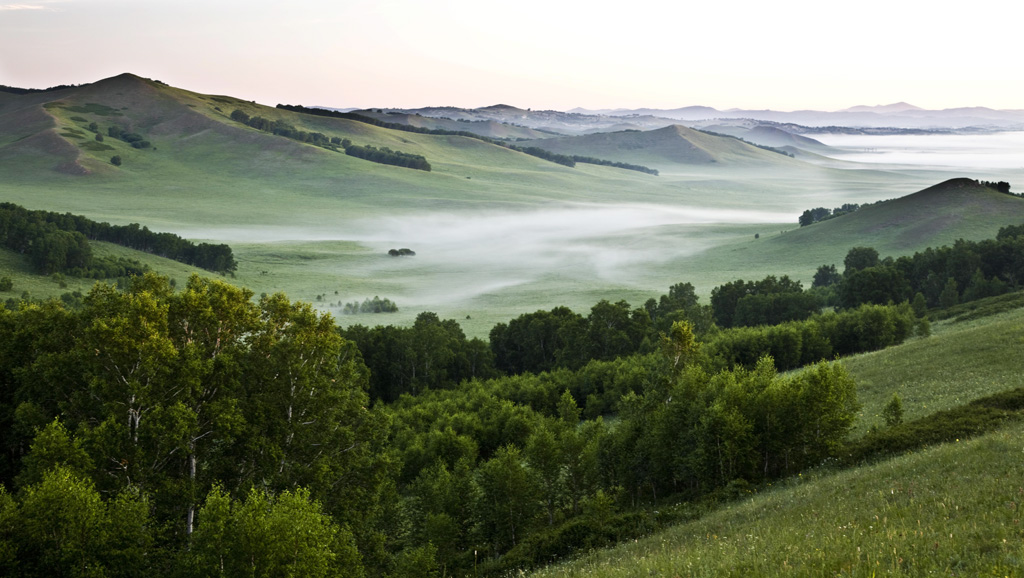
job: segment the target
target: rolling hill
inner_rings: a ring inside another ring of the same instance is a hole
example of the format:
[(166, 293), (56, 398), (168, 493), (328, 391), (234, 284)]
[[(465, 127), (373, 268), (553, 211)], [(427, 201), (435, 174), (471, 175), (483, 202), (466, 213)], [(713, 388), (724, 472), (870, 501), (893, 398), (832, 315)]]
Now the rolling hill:
[(650, 131), (627, 131), (611, 133), (598, 133), (581, 136), (553, 138), (525, 143), (561, 154), (589, 156), (615, 159), (639, 164), (648, 163), (655, 168), (662, 169), (674, 165), (724, 166), (733, 164), (766, 167), (791, 166), (797, 162), (784, 155), (762, 149), (733, 138), (712, 135), (679, 125), (673, 125)]
[[(951, 179), (908, 195), (864, 207), (858, 211), (803, 227), (795, 222), (781, 230), (768, 227), (749, 226), (731, 232), (731, 238), (703, 252), (674, 261), (672, 266), (685, 271), (702, 272), (690, 275), (693, 283), (707, 292), (724, 280), (762, 278), (768, 263), (774, 274), (787, 274), (809, 286), (818, 265), (835, 264), (841, 271), (843, 260), (851, 247), (864, 246), (875, 248), (882, 257), (909, 255), (927, 248), (953, 244), (957, 239), (977, 241), (995, 237), (1000, 227), (1024, 224), (1024, 199), (998, 192), (967, 178)], [(702, 271), (716, 271), (716, 277), (708, 281)], [(807, 208), (826, 204), (810, 199)]]

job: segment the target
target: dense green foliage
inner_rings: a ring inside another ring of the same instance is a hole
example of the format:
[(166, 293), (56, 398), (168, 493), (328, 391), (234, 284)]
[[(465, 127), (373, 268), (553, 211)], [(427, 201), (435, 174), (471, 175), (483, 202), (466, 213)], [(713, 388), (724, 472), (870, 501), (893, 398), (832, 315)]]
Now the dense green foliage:
[(978, 242), (958, 240), (953, 245), (927, 249), (909, 256), (879, 260), (877, 252), (869, 248), (855, 248), (847, 255), (845, 276), (837, 288), (840, 301), (844, 307), (853, 307), (865, 303), (881, 304), (909, 300), (917, 293), (921, 293), (929, 307), (949, 307), (963, 301), (970, 301), (1004, 293), (1024, 281), (1024, 238), (1021, 227), (1003, 227), (995, 238)]
[(406, 393), (415, 394), (429, 388), (448, 388), (464, 380), (476, 377), (491, 377), (496, 375), (490, 350), (485, 342), (476, 338), (467, 340), (460, 326), (453, 320), (440, 320), (436, 314), (424, 312), (418, 315), (412, 327), (378, 326), (372, 329), (362, 325), (355, 325), (340, 330), (341, 335), (357, 344), (370, 371), (369, 394), (372, 399), (391, 401)]
[(161, 256), (218, 273), (233, 273), (237, 267), (230, 247), (225, 244), (194, 243), (172, 233), (157, 233), (133, 223), (125, 226), (93, 221), (83, 216), (45, 211), (32, 211), (11, 203), (0, 203), (0, 245), (20, 253), (27, 254), (40, 272), (46, 274), (61, 272), (88, 277), (103, 278), (142, 274), (144, 270), (139, 263), (94, 259), (87, 240), (106, 241), (137, 250)]
[[(0, 311), (0, 425), (4, 432), (0, 481), (18, 491), (4, 505), (3, 550), (22, 548), (21, 537), (10, 535), (10, 522), (45, 524), (53, 517), (82, 508), (83, 521), (62, 526), (76, 540), (96, 540), (69, 548), (57, 542), (51, 549), (0, 560), (5, 575), (37, 575), (37, 568), (94, 567), (108, 562), (78, 561), (87, 556), (121, 556), (105, 539), (121, 548), (120, 525), (133, 523), (132, 540), (155, 540), (155, 546), (138, 562), (157, 574), (191, 562), (188, 543), (198, 547), (190, 552), (200, 557), (207, 543), (215, 556), (227, 542), (266, 557), (259, 567), (277, 567), (314, 563), (323, 576), (360, 558), (355, 549), (372, 552), (379, 532), (373, 525), (389, 464), (384, 448), (382, 415), (367, 409), (366, 372), (353, 345), (340, 338), (330, 317), (317, 315), (308, 305), (293, 304), (279, 294), (251, 302), (252, 293), (219, 282), (192, 278), (182, 292), (173, 293), (165, 278), (138, 277), (125, 292), (98, 284), (78, 311), (66, 310), (53, 302)], [(301, 517), (308, 520), (310, 530), (297, 527), (295, 532), (317, 541), (276, 552), (271, 537)], [(48, 497), (35, 507), (35, 495), (67, 495), (60, 500), (79, 500), (74, 507)], [(143, 570), (108, 568), (107, 572), (136, 575)], [(110, 539), (100, 529), (114, 523)], [(122, 505), (117, 495), (137, 496)], [(258, 570), (258, 575), (276, 575), (278, 571)], [(251, 520), (251, 529), (233, 521)], [(266, 513), (266, 523), (252, 518)]]
[(379, 163), (427, 171), (431, 168), (429, 164), (422, 155), (415, 155), (392, 150), (387, 147), (378, 148), (368, 145), (364, 146), (350, 145), (344, 149), (347, 155)]

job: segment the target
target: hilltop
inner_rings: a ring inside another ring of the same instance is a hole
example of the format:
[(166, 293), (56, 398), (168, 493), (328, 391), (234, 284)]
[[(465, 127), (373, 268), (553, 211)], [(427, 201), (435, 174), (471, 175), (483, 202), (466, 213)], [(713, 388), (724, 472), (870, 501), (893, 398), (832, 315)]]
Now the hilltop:
[(959, 238), (975, 239), (986, 236), (994, 228), (1024, 222), (1024, 198), (1001, 193), (967, 178), (954, 178), (906, 196), (865, 207), (850, 214), (788, 232), (785, 242), (811, 245), (823, 243), (827, 239), (834, 243), (844, 242), (852, 246), (857, 243), (873, 246), (885, 254), (906, 254), (931, 246), (950, 244)]

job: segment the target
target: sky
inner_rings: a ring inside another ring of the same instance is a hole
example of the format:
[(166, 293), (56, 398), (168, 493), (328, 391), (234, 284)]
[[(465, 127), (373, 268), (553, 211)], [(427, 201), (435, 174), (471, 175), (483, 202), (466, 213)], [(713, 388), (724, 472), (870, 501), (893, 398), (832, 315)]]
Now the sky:
[(532, 109), (675, 108), (702, 104), (720, 109), (831, 110), (904, 101), (928, 109), (974, 106), (1024, 110), (1024, 75), (1020, 74), (1024, 43), (1018, 35), (1024, 4), (995, 0), (960, 3), (908, 0), (865, 0), (833, 2), (814, 0), (627, 1), (610, 3), (550, 0), (504, 2), (453, 0), (0, 0), (0, 85), (34, 88), (87, 83), (128, 72), (200, 93), (229, 95), (270, 105), (281, 103), (344, 108), (454, 106), (470, 108), (502, 103)]

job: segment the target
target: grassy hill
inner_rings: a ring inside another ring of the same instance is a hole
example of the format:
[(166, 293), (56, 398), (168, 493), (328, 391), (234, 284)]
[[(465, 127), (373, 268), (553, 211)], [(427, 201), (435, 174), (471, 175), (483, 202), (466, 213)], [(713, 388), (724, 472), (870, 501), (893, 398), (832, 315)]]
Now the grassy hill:
[[(686, 270), (701, 271), (717, 269), (720, 276), (749, 279), (759, 275), (767, 263), (772, 264), (776, 273), (801, 278), (808, 287), (818, 264), (836, 264), (841, 271), (844, 257), (850, 248), (857, 246), (874, 247), (882, 257), (906, 255), (931, 247), (950, 245), (960, 238), (976, 241), (994, 237), (1000, 227), (1024, 223), (1024, 198), (1003, 194), (968, 179), (956, 178), (911, 194), (863, 208), (856, 212), (803, 227), (794, 222), (781, 228), (751, 226), (734, 229), (730, 238), (706, 251), (679, 260), (675, 265)], [(829, 204), (809, 200), (807, 208)], [(710, 283), (701, 285), (710, 292)]]
[(793, 166), (799, 162), (785, 156), (755, 147), (736, 139), (712, 135), (679, 125), (673, 125), (660, 129), (642, 132), (628, 131), (609, 133), (598, 133), (581, 136), (552, 138), (528, 143), (561, 154), (590, 156), (641, 164), (652, 163), (653, 168), (662, 169), (672, 165), (722, 165), (739, 164), (747, 166)]

